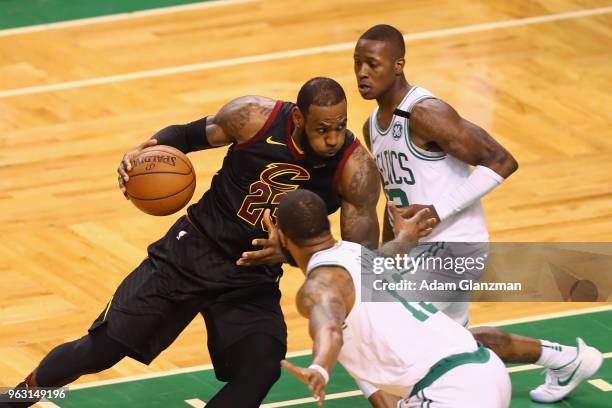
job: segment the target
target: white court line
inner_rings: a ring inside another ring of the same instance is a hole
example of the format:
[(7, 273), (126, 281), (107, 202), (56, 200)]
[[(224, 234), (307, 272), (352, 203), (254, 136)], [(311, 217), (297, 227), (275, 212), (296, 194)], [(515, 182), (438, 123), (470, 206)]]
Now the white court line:
[(140, 11), (129, 12), (93, 17), (50, 23), (27, 26), (0, 30), (0, 37), (48, 30), (74, 27), (76, 26), (110, 22), (149, 16), (200, 9), (213, 8), (222, 6), (256, 2), (261, 0), (211, 0), (202, 2), (174, 6), (162, 7)]
[(206, 404), (201, 400), (196, 398), (197, 399), (191, 399), (185, 400), (185, 404), (186, 403), (192, 407), (195, 408), (201, 408), (205, 407)]
[(588, 380), (589, 383), (604, 392), (608, 392), (612, 391), (612, 385), (610, 384), (606, 381), (602, 379), (596, 379), (592, 380)]
[[(304, 404), (308, 403), (317, 402), (311, 397), (306, 397), (308, 398), (303, 398), (272, 403), (269, 403), (261, 405), (260, 408), (278, 408), (291, 406)], [(325, 399), (326, 401), (343, 398), (346, 398), (354, 396), (362, 395), (362, 392), (359, 390), (353, 390), (355, 391), (350, 391), (331, 394), (326, 395)]]
[[(543, 367), (539, 365), (533, 364), (526, 364), (528, 365), (523, 365), (506, 368), (509, 373), (512, 373), (526, 371), (537, 369), (543, 369)], [(603, 358), (605, 359), (612, 358), (612, 352), (606, 352), (608, 353), (603, 353)]]
[[(261, 408), (276, 408), (292, 406), (315, 402), (315, 399), (311, 398), (303, 398), (266, 404), (261, 405)], [(326, 395), (326, 400), (345, 398), (363, 394), (360, 390), (358, 390)], [(518, 366), (509, 368), (506, 370), (510, 373), (520, 372), (537, 369), (541, 369), (541, 366), (529, 364), (531, 365)], [(608, 391), (612, 390), (612, 386), (603, 380), (596, 379), (588, 381), (590, 384), (604, 391)], [(612, 352), (604, 353), (604, 358), (612, 358)]]
[(530, 316), (522, 318), (509, 319), (496, 321), (481, 323), (473, 325), (469, 325), (470, 328), (474, 327), (489, 326), (502, 326), (523, 323), (541, 320), (547, 320), (556, 318), (573, 316), (588, 313), (594, 313), (596, 312), (612, 310), (612, 304), (606, 304), (608, 305), (598, 306), (588, 308), (557, 312)]
[[(112, 379), (95, 381), (79, 384), (69, 386), (69, 390), (75, 390), (126, 382), (162, 377), (199, 371), (213, 370), (212, 364), (206, 364), (185, 368), (175, 369), (117, 378)], [(530, 316), (525, 318), (497, 321), (485, 323), (479, 325), (497, 326), (537, 321), (578, 315), (598, 312), (612, 310), (612, 305), (607, 305), (575, 310)], [(299, 351), (287, 353), (286, 358), (305, 356), (311, 354), (311, 350), (302, 350)]]
[(59, 408), (61, 407), (57, 405), (52, 402), (48, 401), (42, 401), (44, 402), (39, 402), (37, 403), (37, 407), (42, 408)]
[[(163, 377), (171, 375), (191, 373), (192, 372), (213, 370), (213, 364), (206, 364), (204, 365), (199, 365), (190, 367), (149, 373), (104, 380), (89, 382), (80, 384), (70, 385), (68, 389), (74, 390), (113, 384), (132, 381)], [(299, 357), (309, 355), (311, 354), (311, 350), (300, 350), (302, 351), (288, 352), (285, 357), (287, 358)]]
[[(354, 48), (355, 41), (341, 43), (255, 55), (162, 68), (94, 78), (28, 87), (11, 89), (0, 91), (0, 98), (4, 98), (25, 95), (66, 90), (126, 81), (200, 71), (211, 69), (278, 60), (327, 53), (350, 50)], [(407, 34), (403, 36), (406, 42), (436, 38), (520, 26), (530, 25), (605, 14), (612, 12), (612, 6), (606, 7), (540, 16), (478, 24)]]

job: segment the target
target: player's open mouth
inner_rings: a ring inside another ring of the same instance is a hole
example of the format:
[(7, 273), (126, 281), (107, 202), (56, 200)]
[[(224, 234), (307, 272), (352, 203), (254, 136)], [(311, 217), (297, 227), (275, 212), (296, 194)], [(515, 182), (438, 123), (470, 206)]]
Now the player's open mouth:
[(359, 83), (358, 88), (361, 93), (365, 93), (369, 91), (372, 88), (369, 86), (364, 84), (360, 84)]

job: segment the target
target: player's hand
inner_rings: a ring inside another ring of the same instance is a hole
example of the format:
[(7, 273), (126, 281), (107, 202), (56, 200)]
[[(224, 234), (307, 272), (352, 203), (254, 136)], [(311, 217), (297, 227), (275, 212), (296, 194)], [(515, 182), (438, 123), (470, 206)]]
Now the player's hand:
[(440, 221), (438, 214), (433, 205), (413, 204), (398, 209), (400, 214), (405, 218), (410, 218), (414, 216), (419, 211), (427, 207), (430, 211), (430, 217), (436, 219), (436, 223)]
[(388, 207), (393, 219), (393, 230), (396, 238), (402, 241), (410, 243), (416, 243), (418, 239), (426, 236), (430, 234), (433, 228), (437, 224), (437, 219), (432, 217), (432, 210), (426, 206), (425, 206), (408, 218), (408, 214), (404, 211), (403, 212), (399, 209), (393, 203), (389, 203)]
[(317, 402), (319, 406), (323, 405), (325, 398), (325, 387), (326, 385), (325, 380), (319, 371), (312, 369), (300, 367), (296, 366), (285, 360), (281, 360), (281, 366), (291, 373), (301, 381), (309, 386), (308, 387), (313, 394), (313, 397)]
[(255, 239), (251, 242), (253, 246), (260, 246), (263, 248), (255, 251), (244, 252), (241, 257), (236, 263), (238, 266), (252, 266), (265, 264), (270, 265), (284, 262), (284, 257), (280, 248), (280, 243), (278, 239), (278, 234), (276, 225), (272, 221), (270, 215), (270, 209), (265, 209), (263, 217), (263, 222), (268, 232), (268, 239)]
[(123, 157), (117, 169), (118, 175), (118, 181), (120, 190), (124, 194), (125, 198), (129, 200), (129, 196), (127, 194), (126, 184), (129, 179), (128, 173), (132, 168), (131, 162), (132, 158), (138, 155), (145, 148), (153, 146), (157, 144), (157, 139), (149, 139), (137, 147), (128, 151)]

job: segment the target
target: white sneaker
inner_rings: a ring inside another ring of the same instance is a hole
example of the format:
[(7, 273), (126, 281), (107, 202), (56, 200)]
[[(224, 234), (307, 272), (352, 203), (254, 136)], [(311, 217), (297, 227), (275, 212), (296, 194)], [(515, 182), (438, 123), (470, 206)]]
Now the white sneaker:
[(596, 373), (603, 363), (603, 354), (593, 347), (587, 345), (581, 338), (577, 338), (577, 356), (573, 361), (557, 369), (547, 369), (546, 374), (545, 383), (530, 391), (531, 399), (536, 402), (543, 403), (551, 403), (559, 401), (563, 399), (581, 383)]

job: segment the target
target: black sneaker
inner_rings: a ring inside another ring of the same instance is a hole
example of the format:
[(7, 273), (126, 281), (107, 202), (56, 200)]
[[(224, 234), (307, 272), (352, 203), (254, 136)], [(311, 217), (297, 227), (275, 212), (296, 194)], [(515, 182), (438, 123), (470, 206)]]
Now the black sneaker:
[[(33, 405), (39, 401), (33, 402), (3, 402), (5, 401), (10, 400), (8, 391), (0, 395), (0, 408), (25, 408), (29, 407)], [(20, 382), (13, 390), (25, 389), (29, 389), (25, 381)]]

